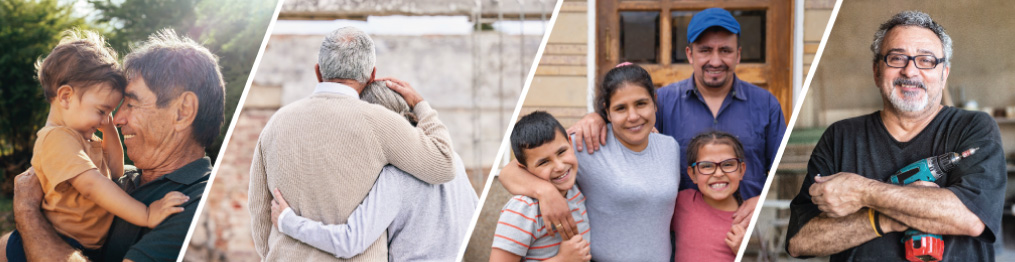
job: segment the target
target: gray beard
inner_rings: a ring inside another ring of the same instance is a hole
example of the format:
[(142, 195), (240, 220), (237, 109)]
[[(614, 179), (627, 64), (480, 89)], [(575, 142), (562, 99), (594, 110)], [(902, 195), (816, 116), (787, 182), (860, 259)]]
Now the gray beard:
[[(905, 112), (915, 112), (923, 110), (927, 108), (929, 101), (928, 94), (924, 88), (924, 94), (921, 99), (915, 101), (906, 99), (898, 95), (898, 94), (893, 87), (889, 97), (889, 100), (894, 107), (900, 111)], [(918, 92), (900, 92), (904, 95), (918, 95)]]

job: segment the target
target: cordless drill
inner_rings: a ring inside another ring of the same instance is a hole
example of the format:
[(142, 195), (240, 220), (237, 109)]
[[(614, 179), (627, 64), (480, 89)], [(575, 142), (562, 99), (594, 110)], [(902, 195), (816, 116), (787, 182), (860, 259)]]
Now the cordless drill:
[[(979, 148), (972, 148), (960, 153), (962, 154), (952, 152), (920, 160), (906, 166), (894, 174), (889, 179), (892, 184), (901, 185), (905, 185), (920, 181), (934, 182), (945, 174), (955, 168), (957, 162), (972, 155)], [(942, 236), (937, 234), (928, 234), (914, 229), (910, 229), (905, 232), (905, 236), (902, 240), (906, 251), (906, 256), (907, 260), (916, 262), (923, 261), (940, 261), (943, 256), (944, 245)]]

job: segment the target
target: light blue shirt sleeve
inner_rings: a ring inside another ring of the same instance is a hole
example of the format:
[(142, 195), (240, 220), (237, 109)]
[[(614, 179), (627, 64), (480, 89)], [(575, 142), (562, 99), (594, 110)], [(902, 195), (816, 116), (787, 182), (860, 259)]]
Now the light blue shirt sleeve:
[(279, 219), (280, 231), (284, 234), (337, 257), (347, 259), (362, 253), (381, 236), (396, 217), (400, 209), (398, 206), (401, 202), (398, 180), (392, 178), (402, 174), (392, 173), (385, 167), (371, 190), (363, 201), (349, 217), (346, 224), (326, 224), (297, 215), (289, 208), (283, 211)]

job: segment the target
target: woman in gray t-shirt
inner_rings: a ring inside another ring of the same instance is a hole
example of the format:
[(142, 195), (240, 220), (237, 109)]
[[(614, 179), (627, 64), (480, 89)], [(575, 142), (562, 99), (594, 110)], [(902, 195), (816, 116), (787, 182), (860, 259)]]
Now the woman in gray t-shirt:
[[(673, 138), (652, 132), (656, 116), (655, 89), (648, 72), (636, 65), (625, 63), (609, 71), (596, 91), (596, 112), (610, 123), (607, 127), (607, 142), (594, 154), (577, 154), (579, 164), (577, 182), (585, 194), (592, 239), (588, 239), (592, 256), (596, 261), (668, 261), (671, 255), (670, 224), (679, 186), (679, 166), (675, 159), (679, 159), (679, 147)], [(543, 213), (557, 212), (555, 202), (566, 203), (559, 194), (538, 194), (543, 187), (552, 188), (549, 183), (519, 172), (510, 164), (500, 174), (501, 181), (510, 193), (521, 194), (539, 199)]]

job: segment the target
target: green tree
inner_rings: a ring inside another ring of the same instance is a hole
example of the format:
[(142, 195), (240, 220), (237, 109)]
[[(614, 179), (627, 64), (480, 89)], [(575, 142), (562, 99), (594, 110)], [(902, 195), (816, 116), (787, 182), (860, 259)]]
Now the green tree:
[(0, 191), (10, 197), (12, 193), (12, 178), (29, 167), (37, 130), (43, 126), (48, 113), (48, 106), (36, 77), (34, 63), (41, 57), (49, 52), (58, 43), (63, 31), (77, 27), (85, 27), (85, 19), (72, 15), (72, 4), (61, 4), (56, 0), (0, 0), (0, 168), (0, 174), (4, 181)]
[(147, 39), (149, 35), (164, 28), (174, 28), (177, 33), (186, 33), (190, 35), (187, 29), (192, 28), (195, 20), (195, 8), (199, 0), (89, 0), (99, 14), (96, 22), (104, 25), (111, 31), (107, 36), (109, 43), (121, 54), (128, 54), (130, 45)]
[(220, 58), (219, 63), (226, 86), (226, 105), (224, 125), (216, 142), (208, 148), (209, 156), (216, 157), (221, 147), (235, 111), (239, 109), (238, 103), (251, 72), (254, 61), (259, 52), (269, 24), (276, 6), (277, 0), (224, 0), (222, 1), (206, 1), (199, 4), (197, 8), (197, 19), (191, 31), (200, 35), (200, 41)]

